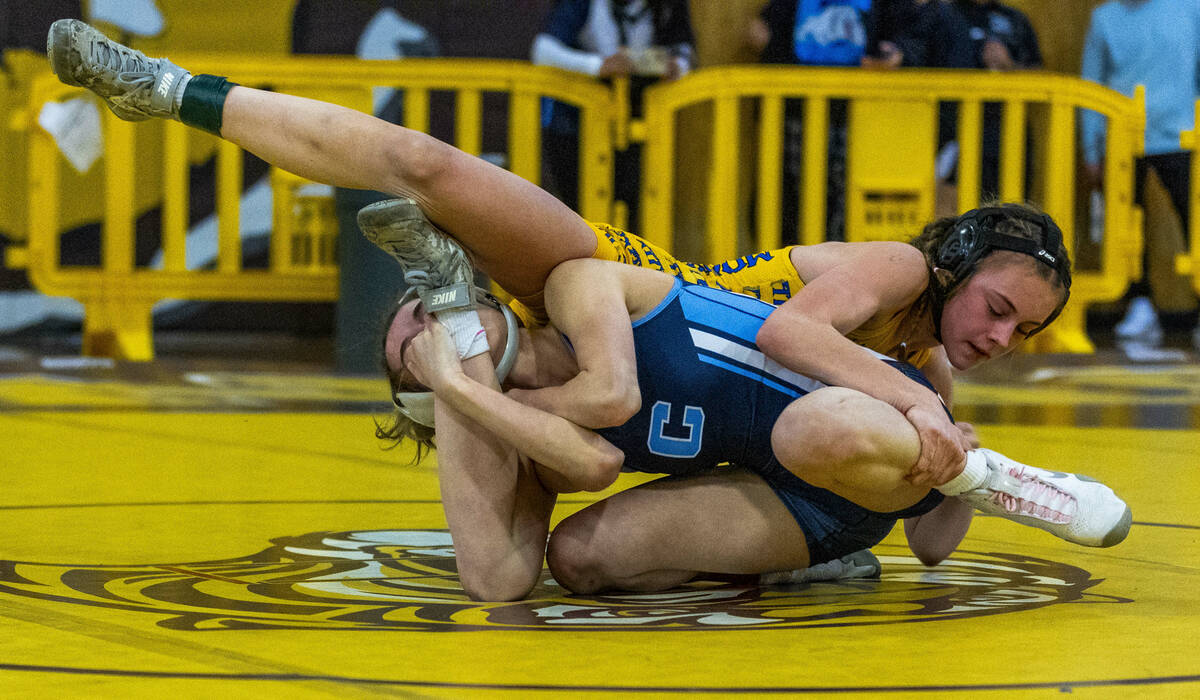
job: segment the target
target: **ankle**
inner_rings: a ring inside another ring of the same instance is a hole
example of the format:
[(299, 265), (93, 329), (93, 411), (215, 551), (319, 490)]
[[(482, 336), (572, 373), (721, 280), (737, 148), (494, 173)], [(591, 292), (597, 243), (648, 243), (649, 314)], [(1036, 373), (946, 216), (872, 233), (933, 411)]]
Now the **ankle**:
[(220, 137), (225, 101), (230, 90), (237, 85), (223, 77), (205, 74), (195, 75), (187, 74), (183, 88), (178, 91), (177, 115), (179, 120), (187, 125), (207, 131)]
[(967, 453), (963, 471), (957, 476), (941, 486), (936, 487), (938, 491), (949, 496), (955, 496), (978, 488), (986, 482), (989, 470), (986, 458), (980, 450), (972, 450)]

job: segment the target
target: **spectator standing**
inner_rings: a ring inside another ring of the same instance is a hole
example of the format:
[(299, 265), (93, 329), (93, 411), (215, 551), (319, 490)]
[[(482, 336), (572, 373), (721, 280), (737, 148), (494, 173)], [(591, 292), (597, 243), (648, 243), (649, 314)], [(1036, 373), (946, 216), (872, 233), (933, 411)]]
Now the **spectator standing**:
[[(547, 16), (542, 32), (535, 37), (532, 48), (532, 63), (553, 66), (605, 79), (628, 76), (631, 83), (631, 109), (634, 117), (641, 117), (642, 93), (646, 87), (660, 80), (677, 79), (693, 68), (693, 37), (687, 0), (559, 0)], [(578, 210), (579, 116), (577, 108), (547, 99), (543, 109), (543, 150), (547, 188), (573, 209)], [(640, 144), (630, 143), (628, 149), (616, 154), (614, 196), (628, 206), (628, 229), (637, 228), (640, 193)]]
[[(1183, 223), (1185, 235), (1189, 225), (1190, 152), (1181, 151), (1179, 134), (1194, 127), (1194, 104), (1200, 93), (1197, 64), (1200, 60), (1200, 4), (1194, 0), (1110, 0), (1093, 10), (1083, 52), (1082, 76), (1131, 96), (1136, 85), (1145, 85), (1146, 110), (1145, 155), (1138, 160), (1135, 170), (1137, 203), (1144, 204), (1146, 178), (1152, 170), (1165, 187)], [(1162, 330), (1147, 276), (1130, 287), (1127, 313), (1115, 329), (1118, 339), (1156, 345), (1162, 342)], [(1105, 124), (1103, 117), (1095, 112), (1084, 112), (1081, 125), (1084, 157), (1089, 177), (1096, 188), (1102, 182)], [(1153, 236), (1146, 242), (1144, 272), (1149, 269), (1151, 260), (1171, 251), (1159, 249)], [(1193, 343), (1200, 349), (1200, 326), (1193, 332)]]

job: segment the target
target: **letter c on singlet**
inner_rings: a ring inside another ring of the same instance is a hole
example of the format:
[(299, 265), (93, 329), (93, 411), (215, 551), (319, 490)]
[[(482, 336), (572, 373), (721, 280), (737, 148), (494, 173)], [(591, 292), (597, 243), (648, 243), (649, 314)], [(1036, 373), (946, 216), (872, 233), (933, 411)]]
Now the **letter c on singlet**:
[(675, 458), (691, 458), (699, 454), (702, 444), (704, 417), (703, 409), (697, 406), (685, 405), (682, 426), (687, 429), (687, 438), (671, 437), (663, 434), (663, 428), (670, 423), (672, 403), (658, 400), (652, 408), (650, 428), (647, 443), (649, 450), (656, 455)]

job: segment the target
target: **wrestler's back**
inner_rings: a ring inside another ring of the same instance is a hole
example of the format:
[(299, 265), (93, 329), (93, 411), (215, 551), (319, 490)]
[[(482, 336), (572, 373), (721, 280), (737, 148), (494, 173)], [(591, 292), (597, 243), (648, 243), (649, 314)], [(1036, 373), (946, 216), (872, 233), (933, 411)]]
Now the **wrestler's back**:
[(749, 465), (766, 461), (771, 457), (770, 432), (777, 416), (790, 401), (824, 385), (790, 371), (767, 359), (754, 344), (755, 334), (774, 306), (750, 297), (676, 280), (671, 292), (651, 311), (633, 323), (642, 406), (638, 413), (623, 425), (598, 431), (626, 453), (626, 466), (639, 471), (674, 474), (695, 473), (725, 462)]

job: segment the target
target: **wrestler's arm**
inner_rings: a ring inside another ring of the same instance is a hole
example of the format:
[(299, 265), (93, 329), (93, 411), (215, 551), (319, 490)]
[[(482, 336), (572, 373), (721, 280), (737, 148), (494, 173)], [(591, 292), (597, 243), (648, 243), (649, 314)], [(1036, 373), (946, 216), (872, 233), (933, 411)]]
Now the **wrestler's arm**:
[[(924, 565), (933, 566), (950, 556), (957, 548), (966, 534), (973, 519), (974, 509), (958, 498), (948, 497), (929, 513), (904, 520), (905, 533), (911, 551)], [(922, 369), (928, 379), (942, 397), (948, 408), (951, 407), (952, 374), (943, 348), (937, 347), (927, 364)], [(972, 447), (979, 447), (979, 442), (972, 424), (957, 421), (956, 425)]]
[[(495, 383), (493, 370), (490, 385), (479, 381), (463, 371), (463, 363), (490, 363), (490, 358), (484, 354), (460, 362), (449, 334), (441, 324), (431, 321), (428, 327), (412, 340), (408, 351), (409, 365), (417, 379), (435, 391), (435, 405), (444, 402), (535, 462), (561, 476), (551, 484), (556, 490), (602, 490), (616, 479), (624, 460), (623, 452), (595, 433), (560, 417), (521, 403), (501, 393)], [(442, 431), (439, 423), (439, 446)]]
[(972, 521), (974, 508), (958, 498), (948, 497), (931, 511), (921, 516), (905, 519), (904, 528), (910, 550), (924, 565), (933, 566), (943, 561), (955, 551), (965, 536)]
[(861, 247), (851, 256), (821, 272), (767, 318), (756, 337), (760, 349), (785, 367), (830, 385), (853, 388), (892, 405), (909, 419), (921, 436), (922, 452), (910, 479), (916, 485), (943, 484), (960, 472), (965, 458), (959, 433), (946, 416), (936, 395), (877, 359), (873, 353), (849, 340), (846, 335), (878, 314), (893, 312), (913, 303), (928, 285), (928, 271), (921, 251), (904, 243), (878, 243)]
[[(551, 513), (555, 498), (530, 471), (517, 449), (501, 440), (492, 432), (445, 402), (436, 400), (434, 409), (437, 427), (437, 472), (444, 512), (453, 537), (459, 575), (464, 588), (473, 599), (494, 601), (519, 599), (527, 595), (541, 574)], [(496, 387), (495, 372), (487, 354), (465, 360), (463, 370), (481, 382)]]
[(600, 428), (621, 425), (638, 412), (641, 403), (626, 280), (642, 271), (609, 262), (587, 259), (562, 262), (548, 276), (545, 291), (546, 308), (551, 322), (570, 341), (578, 366), (578, 373), (564, 384), (532, 390), (510, 392), (522, 402), (589, 428)]

